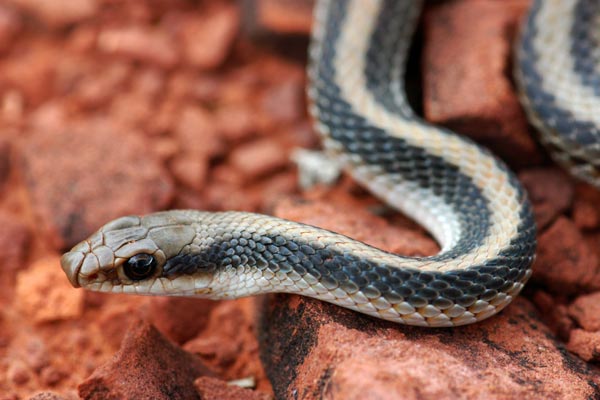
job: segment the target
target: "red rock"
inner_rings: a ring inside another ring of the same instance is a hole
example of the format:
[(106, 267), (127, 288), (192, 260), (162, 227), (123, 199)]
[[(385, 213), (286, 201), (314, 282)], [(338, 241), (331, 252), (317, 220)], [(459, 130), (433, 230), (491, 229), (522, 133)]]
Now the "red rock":
[(206, 70), (216, 68), (223, 64), (230, 52), (233, 43), (238, 33), (240, 16), (237, 7), (228, 5), (221, 3), (218, 7), (214, 7), (210, 14), (206, 15), (190, 16), (186, 14), (179, 23), (179, 26), (183, 49), (184, 58), (192, 67)]
[(222, 377), (228, 380), (252, 377), (256, 380), (258, 390), (267, 392), (271, 390), (258, 356), (259, 349), (255, 331), (256, 311), (256, 299), (249, 298), (232, 301), (219, 302), (210, 315), (209, 322), (197, 337), (187, 342), (184, 346), (185, 350), (198, 356), (206, 364), (213, 368)]
[(76, 86), (74, 94), (78, 102), (85, 107), (94, 108), (103, 106), (114, 98), (114, 93), (123, 91), (123, 86), (130, 77), (133, 70), (127, 63), (120, 61), (104, 64), (99, 72), (93, 76), (83, 78)]
[(55, 0), (51, 1), (39, 0), (11, 0), (16, 4), (25, 9), (33, 14), (48, 26), (56, 28), (61, 28), (75, 23), (91, 17), (95, 14), (98, 8), (98, 4), (97, 0), (80, 0), (76, 1), (64, 0)]
[(429, 330), (417, 327), (402, 326), (366, 317), (327, 303), (297, 296), (274, 295), (269, 297), (262, 315), (260, 330), (261, 344), (261, 356), (277, 397), (361, 399), (366, 398), (395, 399), (450, 398), (575, 398), (593, 396), (599, 381), (597, 370), (589, 367), (578, 358), (564, 352), (562, 345), (545, 326), (531, 304), (521, 296), (499, 315), (477, 324), (454, 329)]
[(424, 114), (429, 121), (446, 126), (460, 133), (465, 134), (489, 148), (514, 167), (532, 166), (541, 162), (541, 156), (534, 141), (528, 132), (528, 123), (511, 83), (510, 62), (516, 31), (529, 4), (528, 0), (517, 0), (498, 2), (481, 2), (465, 0), (438, 3), (428, 7), (425, 13), (425, 43), (423, 52)]
[(199, 377), (194, 383), (199, 395), (202, 400), (269, 400), (273, 398), (268, 394), (257, 392), (249, 389), (227, 384), (227, 382), (219, 379), (208, 377)]
[(175, 40), (170, 36), (161, 30), (138, 26), (125, 26), (127, 27), (106, 29), (100, 32), (97, 43), (98, 49), (108, 54), (136, 61), (152, 64), (162, 68), (168, 69), (173, 67), (179, 62), (179, 52)]
[(264, 113), (277, 122), (288, 123), (296, 121), (305, 115), (304, 88), (304, 83), (298, 80), (289, 80), (268, 88), (262, 98), (261, 105)]
[(530, 199), (533, 205), (536, 223), (539, 231), (542, 231), (561, 214), (568, 210), (571, 206), (573, 202), (574, 191), (573, 182), (563, 171), (556, 168), (536, 168), (522, 171), (519, 175), (519, 178), (527, 190)]
[(600, 190), (585, 184), (578, 184), (576, 187), (576, 192), (575, 201), (573, 207), (573, 218), (575, 223), (580, 229), (587, 230), (592, 230), (600, 228)]
[[(165, 207), (173, 194), (173, 185), (168, 174), (160, 164), (148, 143), (142, 138), (112, 126), (104, 120), (70, 127), (58, 132), (37, 131), (28, 137), (23, 149), (23, 171), (28, 190), (40, 225), (52, 240), (55, 248), (61, 249), (72, 245), (86, 237), (109, 220), (128, 214), (145, 214)], [(52, 173), (60, 170), (60, 174)]]
[(53, 95), (55, 81), (57, 62), (56, 58), (58, 54), (62, 54), (61, 49), (54, 47), (54, 43), (46, 43), (40, 44), (32, 43), (29, 48), (25, 51), (14, 54), (3, 62), (0, 78), (0, 83), (16, 91), (28, 106), (35, 107), (41, 104)]
[(584, 360), (591, 362), (596, 362), (600, 361), (600, 332), (589, 332), (580, 329), (576, 329), (571, 332), (571, 336), (567, 345), (568, 350), (576, 354)]
[(208, 164), (207, 160), (197, 159), (181, 156), (175, 158), (170, 165), (170, 169), (176, 179), (184, 185), (196, 191), (200, 191), (204, 187), (206, 180), (208, 169)]
[(16, 286), (16, 297), (17, 307), (34, 323), (38, 323), (78, 318), (83, 313), (83, 291), (74, 290), (59, 267), (60, 263), (59, 256), (40, 260), (18, 274)]
[(553, 332), (559, 338), (564, 341), (568, 340), (571, 331), (574, 327), (574, 322), (569, 316), (568, 308), (565, 305), (558, 302), (551, 296), (543, 291), (539, 290), (534, 295), (532, 300), (538, 308), (543, 319), (546, 324)]
[(270, 139), (258, 139), (251, 142), (238, 146), (230, 154), (229, 159), (230, 165), (246, 177), (247, 182), (280, 170), (290, 163), (288, 152), (282, 146)]
[(125, 92), (114, 98), (110, 106), (110, 111), (111, 119), (114, 123), (127, 129), (133, 130), (146, 131), (145, 127), (146, 123), (150, 120), (154, 111), (152, 99), (142, 94), (131, 92)]
[(258, 0), (256, 7), (257, 20), (259, 25), (267, 29), (282, 33), (309, 34), (312, 26), (312, 13), (314, 0), (299, 0), (291, 2), (272, 0)]
[(262, 193), (250, 190), (242, 190), (241, 186), (214, 182), (208, 184), (203, 192), (203, 197), (206, 203), (206, 209), (211, 210), (235, 210), (253, 212), (258, 212), (262, 204)]
[(3, 229), (0, 229), (0, 269), (2, 272), (0, 275), (0, 280), (5, 288), (0, 295), (0, 299), (5, 294), (9, 294), (10, 290), (14, 285), (14, 275), (15, 271), (24, 268), (24, 263), (31, 238), (30, 232), (24, 221), (15, 215), (0, 210), (0, 225)]
[(29, 400), (66, 400), (68, 399), (56, 393), (52, 392), (44, 391), (46, 392), (41, 392), (36, 394), (29, 398)]
[(568, 311), (569, 315), (573, 317), (582, 328), (587, 331), (600, 331), (600, 292), (597, 292), (580, 296), (569, 306)]
[(219, 108), (216, 113), (216, 117), (217, 123), (225, 137), (229, 141), (233, 143), (237, 143), (251, 137), (256, 133), (256, 123), (250, 108), (240, 105), (230, 105)]
[(0, 5), (0, 52), (7, 51), (5, 50), (9, 49), (14, 39), (22, 27), (22, 22), (20, 17), (18, 13), (14, 10), (6, 5)]
[(213, 376), (212, 372), (195, 357), (169, 342), (151, 325), (142, 321), (134, 321), (130, 327), (120, 349), (111, 360), (94, 371), (90, 377), (79, 385), (79, 397), (86, 399), (104, 399), (108, 398), (129, 399), (200, 399), (192, 382), (201, 375)]
[(216, 123), (212, 114), (200, 107), (190, 105), (181, 110), (175, 129), (175, 137), (179, 142), (182, 152), (187, 153), (190, 157), (201, 160), (208, 160), (216, 157), (222, 154), (225, 149), (223, 141), (221, 137), (219, 127)]
[(600, 289), (600, 269), (598, 257), (585, 241), (581, 233), (571, 220), (560, 216), (539, 238), (538, 245), (537, 259), (533, 266), (533, 279), (542, 282), (553, 292), (563, 294), (572, 294), (583, 290), (587, 291)]
[(200, 331), (206, 327), (212, 310), (217, 304), (215, 301), (203, 299), (168, 297), (158, 298), (151, 299), (149, 313), (151, 322), (155, 325), (157, 329), (169, 339), (181, 344), (195, 337)]

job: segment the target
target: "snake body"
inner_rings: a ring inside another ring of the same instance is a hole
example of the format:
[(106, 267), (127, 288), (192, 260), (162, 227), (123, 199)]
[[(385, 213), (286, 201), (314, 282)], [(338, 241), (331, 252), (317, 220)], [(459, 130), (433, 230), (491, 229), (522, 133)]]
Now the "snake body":
[[(309, 69), (309, 95), (312, 114), (327, 152), (340, 160), (351, 175), (374, 194), (426, 227), (441, 245), (440, 254), (428, 257), (406, 257), (386, 252), (334, 232), (260, 214), (240, 212), (210, 212), (178, 210), (123, 217), (109, 223), (63, 256), (61, 264), (73, 285), (106, 292), (203, 297), (218, 299), (273, 292), (296, 293), (334, 303), (372, 316), (404, 324), (437, 327), (457, 326), (479, 321), (497, 313), (517, 295), (530, 276), (535, 250), (535, 228), (531, 208), (521, 184), (502, 162), (480, 146), (445, 129), (431, 126), (414, 114), (406, 100), (403, 78), (408, 48), (419, 15), (420, 0), (320, 0), (316, 8)], [(520, 50), (528, 55), (520, 63), (538, 65), (527, 44)], [(521, 75), (527, 93), (532, 75), (529, 70)], [(525, 41), (536, 42), (535, 30), (524, 34)], [(539, 117), (544, 114), (539, 107), (531, 111)]]
[(600, 3), (596, 0), (536, 0), (532, 5), (517, 52), (516, 75), (522, 102), (530, 120), (540, 133), (541, 142), (549, 149), (553, 159), (566, 168), (574, 175), (600, 188)]

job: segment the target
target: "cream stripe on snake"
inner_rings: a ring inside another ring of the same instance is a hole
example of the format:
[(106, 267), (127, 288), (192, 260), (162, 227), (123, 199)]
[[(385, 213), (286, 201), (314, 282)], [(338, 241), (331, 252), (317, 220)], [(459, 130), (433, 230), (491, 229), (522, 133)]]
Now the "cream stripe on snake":
[[(539, 56), (538, 67), (544, 73), (543, 88), (546, 92), (554, 94), (556, 102), (561, 108), (570, 112), (579, 120), (592, 122), (595, 126), (600, 126), (600, 98), (594, 92), (594, 88), (582, 84), (581, 79), (574, 70), (574, 58), (568, 54), (573, 39), (570, 33), (570, 28), (574, 23), (574, 9), (577, 4), (577, 0), (552, 0), (542, 2), (538, 18), (545, 23), (540, 24), (540, 29), (534, 40), (534, 44)], [(600, 33), (600, 23), (597, 29)]]
[[(495, 234), (488, 236), (481, 246), (463, 257), (473, 264), (478, 264), (495, 256), (494, 252), (504, 249), (516, 235), (521, 219), (520, 214), (521, 206), (518, 202), (514, 186), (509, 182), (506, 170), (498, 168), (495, 158), (481, 152), (480, 148), (457, 136), (424, 124), (417, 120), (410, 121), (390, 113), (375, 101), (366, 87), (364, 57), (383, 1), (375, 0), (355, 0), (349, 2), (347, 21), (342, 28), (336, 61), (338, 73), (336, 81), (343, 92), (343, 97), (374, 125), (383, 128), (391, 135), (399, 137), (414, 146), (424, 148), (430, 153), (440, 157), (459, 167), (464, 174), (472, 178), (490, 203), (489, 207), (492, 212), (492, 229)], [(444, 204), (443, 200), (429, 192), (425, 203), (422, 196), (409, 196), (415, 185), (410, 183), (395, 190), (388, 185), (373, 181), (373, 175), (366, 166), (355, 171), (355, 178), (368, 187), (375, 194), (412, 217), (430, 231), (437, 238), (444, 249), (452, 248), (460, 234), (451, 208)], [(447, 271), (460, 267), (464, 259), (432, 262), (425, 266), (417, 260), (407, 265), (429, 270)], [(324, 26), (326, 18), (327, 2), (320, 2), (317, 11), (317, 20)], [(315, 33), (317, 48), (321, 39), (322, 30), (317, 29)], [(336, 149), (340, 146), (332, 141), (325, 141), (325, 145)], [(321, 125), (319, 129), (326, 132), (328, 127)], [(440, 211), (431, 214), (431, 209)]]
[(303, 294), (397, 323), (435, 327), (457, 326), (480, 321), (500, 311), (518, 294), (530, 276), (535, 249), (535, 226), (529, 202), (516, 177), (498, 160), (477, 145), (446, 130), (431, 127), (411, 112), (406, 101), (402, 81), (406, 54), (421, 2), (387, 0), (327, 1), (318, 1), (311, 55), (309, 94), (317, 127), (331, 156), (342, 159), (348, 172), (377, 195), (423, 224), (441, 242), (442, 252), (432, 257), (401, 257), (333, 232), (260, 214), (240, 212), (211, 212), (176, 210), (113, 220), (63, 256), (61, 264), (73, 285), (101, 291), (159, 295), (194, 296), (217, 299), (276, 292)]

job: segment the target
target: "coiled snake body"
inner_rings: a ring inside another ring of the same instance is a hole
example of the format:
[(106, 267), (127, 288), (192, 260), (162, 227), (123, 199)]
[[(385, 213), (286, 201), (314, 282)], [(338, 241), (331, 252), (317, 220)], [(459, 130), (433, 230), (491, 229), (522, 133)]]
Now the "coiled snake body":
[[(63, 256), (62, 265), (73, 285), (100, 291), (143, 294), (196, 296), (220, 299), (272, 292), (297, 293), (337, 304), (372, 316), (404, 324), (439, 327), (464, 325), (484, 319), (500, 311), (516, 296), (530, 276), (535, 250), (535, 229), (531, 208), (523, 188), (504, 164), (476, 144), (449, 131), (428, 125), (412, 112), (406, 100), (403, 81), (405, 59), (421, 4), (412, 0), (318, 1), (309, 65), (311, 111), (327, 152), (341, 160), (351, 175), (373, 193), (426, 227), (441, 245), (441, 253), (430, 257), (405, 257), (385, 252), (337, 233), (260, 214), (237, 212), (166, 211), (140, 217), (130, 216), (112, 221)], [(531, 75), (523, 74), (526, 93)]]

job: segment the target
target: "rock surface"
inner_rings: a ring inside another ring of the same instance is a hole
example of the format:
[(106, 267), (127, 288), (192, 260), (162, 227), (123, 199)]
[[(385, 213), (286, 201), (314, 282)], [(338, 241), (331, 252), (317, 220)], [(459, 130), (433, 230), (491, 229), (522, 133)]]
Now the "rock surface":
[[(71, 246), (97, 229), (107, 221), (122, 215), (146, 213), (163, 208), (173, 196), (173, 187), (171, 178), (152, 155), (152, 151), (142, 138), (134, 134), (123, 133), (104, 124), (93, 123), (58, 132), (40, 131), (29, 137), (23, 151), (24, 170), (25, 178), (39, 222), (43, 226), (49, 237), (54, 238), (54, 247), (59, 249)], [(47, 174), (53, 170), (59, 170), (60, 174)]]
[(244, 388), (238, 387), (233, 385), (229, 385), (224, 381), (218, 379), (207, 377), (199, 377), (194, 383), (202, 400), (269, 400), (273, 398), (266, 394), (257, 392)]
[[(316, 188), (300, 194), (296, 170), (288, 157), (296, 147), (319, 148), (319, 140), (306, 113), (305, 72), (311, 1), (189, 1), (185, 0), (81, 1), (10, 0), (0, 4), (0, 285), (0, 397), (13, 400), (41, 396), (78, 399), (77, 386), (88, 397), (175, 388), (171, 397), (266, 398), (274, 394), (259, 357), (259, 347), (279, 397), (349, 399), (370, 397), (389, 398), (540, 398), (598, 398), (599, 333), (596, 302), (599, 290), (600, 228), (600, 192), (565, 175), (537, 150), (519, 105), (510, 75), (512, 39), (529, 0), (426, 2), (423, 29), (412, 54), (424, 56), (421, 74), (418, 58), (408, 70), (412, 98), (419, 99), (423, 82), (425, 117), (473, 136), (515, 167), (532, 200), (539, 228), (540, 248), (533, 278), (519, 299), (499, 316), (479, 325), (451, 330), (422, 330), (391, 325), (314, 301), (290, 296), (271, 297), (263, 307), (254, 298), (217, 303), (194, 299), (154, 298), (94, 293), (71, 289), (57, 262), (61, 251), (117, 215), (168, 208), (263, 211), (338, 231), (390, 251), (417, 256), (434, 255), (440, 248), (421, 227), (373, 198), (345, 175), (331, 188)], [(195, 377), (198, 361), (215, 372), (219, 378)], [(225, 385), (231, 380), (256, 383), (253, 392)], [(146, 325), (129, 326), (140, 319), (154, 323), (161, 334)], [(262, 345), (256, 340), (260, 315)]]
[(79, 387), (79, 394), (82, 399), (104, 399), (108, 398), (131, 399), (149, 398), (156, 399), (201, 399), (194, 388), (194, 380), (200, 376), (213, 376), (212, 371), (190, 354), (185, 352), (171, 343), (158, 332), (153, 326), (141, 321), (133, 321), (131, 326), (122, 344), (121, 348), (109, 362), (98, 369), (85, 381)]
[(472, 398), (576, 398), (597, 396), (599, 372), (567, 352), (544, 325), (534, 308), (526, 299), (519, 298), (500, 315), (476, 325), (453, 329), (428, 330), (411, 327), (403, 327), (361, 316), (341, 308), (313, 300), (294, 296), (275, 295), (269, 297), (263, 314), (261, 343), (262, 357), (277, 396), (303, 399), (320, 398), (334, 398), (429, 399), (449, 397)]
[(529, 132), (527, 120), (516, 95), (509, 76), (512, 49), (519, 23), (530, 2), (526, 0), (512, 0), (500, 2), (488, 2), (465, 0), (439, 3), (430, 7), (425, 14), (425, 44), (423, 52), (424, 102), (424, 115), (432, 122), (446, 126), (460, 133), (470, 136), (476, 141), (492, 149), (513, 167), (531, 166), (540, 163), (541, 155)]

